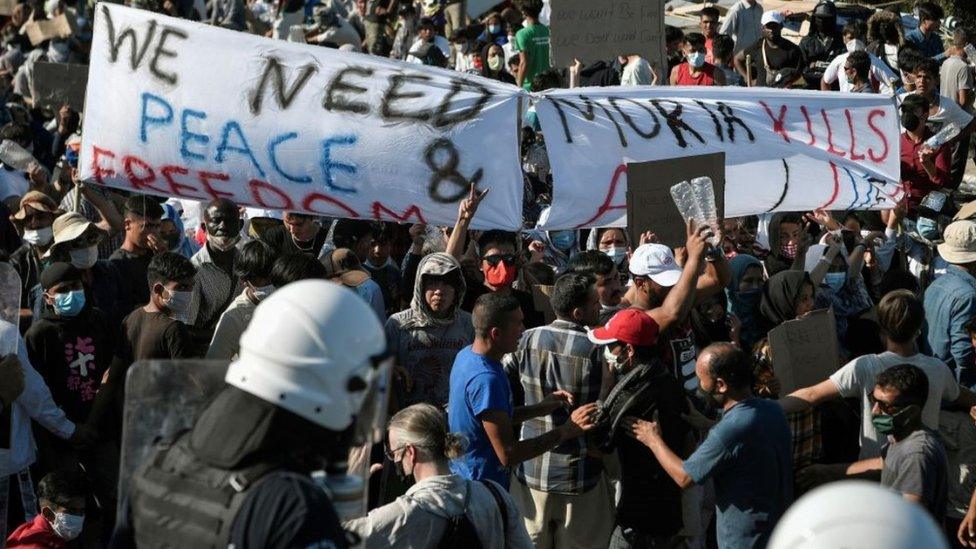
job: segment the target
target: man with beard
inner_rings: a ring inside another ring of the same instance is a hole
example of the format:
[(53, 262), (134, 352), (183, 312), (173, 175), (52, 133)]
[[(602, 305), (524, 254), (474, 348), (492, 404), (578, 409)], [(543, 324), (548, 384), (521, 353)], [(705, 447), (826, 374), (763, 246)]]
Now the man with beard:
[(647, 311), (658, 324), (662, 334), (658, 340), (659, 356), (689, 391), (693, 391), (697, 385), (694, 374), (696, 350), (694, 343), (694, 334), (690, 321), (690, 311), (694, 305), (722, 290), (731, 280), (731, 270), (720, 248), (714, 248), (706, 254), (707, 243), (703, 240), (709, 234), (697, 234), (695, 243), (691, 238), (682, 253), (685, 257), (680, 263), (687, 271), (688, 264), (698, 262), (697, 274), (704, 262), (704, 271), (693, 285), (693, 299), (682, 299), (682, 306), (673, 317), (665, 321), (656, 316), (658, 311), (665, 310), (673, 288), (677, 288), (682, 278), (682, 268), (669, 247), (659, 244), (644, 244), (637, 248), (631, 258), (629, 268), (634, 283), (623, 299), (632, 306)]
[(682, 461), (662, 438), (662, 428), (659, 422), (628, 418), (625, 423), (631, 435), (649, 448), (668, 475), (683, 489), (714, 479), (717, 511), (717, 538), (720, 548), (765, 546), (776, 523), (792, 500), (793, 483), (791, 434), (784, 414), (776, 402), (755, 398), (752, 393), (752, 372), (749, 354), (730, 343), (716, 343), (706, 348), (697, 362), (696, 371), (700, 384), (699, 391), (723, 410), (722, 419), (712, 427), (703, 443), (687, 460)]

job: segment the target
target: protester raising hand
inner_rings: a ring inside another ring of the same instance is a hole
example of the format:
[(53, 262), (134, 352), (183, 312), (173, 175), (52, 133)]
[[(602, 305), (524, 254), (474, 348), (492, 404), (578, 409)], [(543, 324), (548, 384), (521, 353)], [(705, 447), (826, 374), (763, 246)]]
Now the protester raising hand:
[(808, 213), (803, 216), (805, 220), (811, 223), (815, 223), (826, 230), (830, 231), (834, 231), (841, 228), (840, 224), (825, 210), (821, 208)]
[(449, 239), (446, 252), (460, 261), (464, 253), (464, 245), (470, 224), (481, 202), (486, 196), (490, 189), (486, 189), (482, 191), (478, 191), (475, 183), (471, 183), (468, 197), (461, 201), (459, 205), (458, 218), (454, 228)]

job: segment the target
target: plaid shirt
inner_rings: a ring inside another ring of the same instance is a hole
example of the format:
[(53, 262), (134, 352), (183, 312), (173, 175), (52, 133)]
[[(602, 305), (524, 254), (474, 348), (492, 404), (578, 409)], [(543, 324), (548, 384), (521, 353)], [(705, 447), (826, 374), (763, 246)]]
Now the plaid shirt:
[[(591, 344), (583, 327), (568, 321), (556, 320), (552, 324), (529, 330), (524, 333), (517, 351), (506, 356), (503, 363), (511, 380), (517, 376), (520, 383), (513, 383), (513, 392), (516, 396), (516, 404), (535, 405), (557, 390), (563, 390), (572, 394), (577, 406), (597, 401), (600, 392), (602, 377), (601, 347)], [(595, 486), (602, 471), (602, 460), (587, 457), (587, 441), (585, 436), (564, 442), (551, 451), (519, 465), (516, 470), (517, 478), (532, 489), (545, 492), (576, 495), (586, 492)], [(561, 408), (552, 414), (528, 420), (521, 425), (521, 440), (530, 439), (541, 435), (568, 421), (570, 412)]]

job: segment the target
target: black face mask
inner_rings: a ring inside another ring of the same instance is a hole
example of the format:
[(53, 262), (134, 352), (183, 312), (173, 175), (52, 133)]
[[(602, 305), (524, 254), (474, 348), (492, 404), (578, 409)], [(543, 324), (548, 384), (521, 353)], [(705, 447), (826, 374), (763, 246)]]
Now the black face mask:
[(180, 244), (182, 239), (182, 235), (178, 233), (173, 233), (171, 234), (167, 234), (164, 238), (169, 250), (173, 249)]
[(917, 130), (921, 123), (921, 119), (916, 113), (912, 112), (902, 112), (901, 122), (902, 126), (907, 130), (913, 132)]
[(399, 461), (393, 461), (394, 471), (397, 477), (402, 484), (412, 484), (412, 473), (409, 474), (405, 471), (402, 459)]

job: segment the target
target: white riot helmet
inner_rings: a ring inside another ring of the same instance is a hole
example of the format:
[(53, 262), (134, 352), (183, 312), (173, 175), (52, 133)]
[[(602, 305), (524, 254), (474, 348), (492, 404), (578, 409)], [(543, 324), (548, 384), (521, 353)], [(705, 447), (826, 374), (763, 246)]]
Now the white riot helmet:
[(852, 480), (835, 482), (811, 491), (789, 508), (774, 530), (768, 545), (769, 549), (808, 549), (830, 547), (843, 547), (853, 549), (883, 547), (887, 549), (942, 549), (948, 547), (941, 529), (922, 506), (908, 501), (891, 491), (869, 482)]
[(241, 337), (239, 358), (229, 366), (225, 379), (227, 383), (330, 430), (345, 431), (358, 416), (358, 426), (367, 427), (386, 412), (378, 408), (386, 402), (385, 395), (375, 395), (376, 389), (384, 389), (387, 364), (379, 365), (386, 349), (384, 329), (370, 307), (351, 290), (324, 280), (302, 280), (288, 285), (276, 291), (258, 306), (248, 327)]

